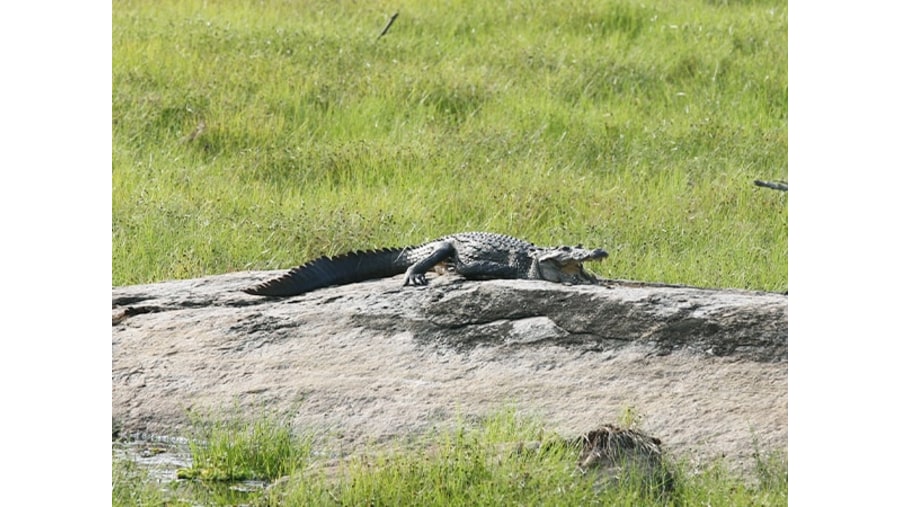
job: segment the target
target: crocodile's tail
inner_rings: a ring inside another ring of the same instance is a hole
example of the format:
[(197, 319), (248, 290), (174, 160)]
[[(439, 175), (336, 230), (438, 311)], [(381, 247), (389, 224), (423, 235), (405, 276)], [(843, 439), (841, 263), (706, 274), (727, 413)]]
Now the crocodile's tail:
[(282, 276), (243, 290), (248, 294), (281, 297), (297, 295), (328, 286), (354, 283), (366, 280), (389, 277), (404, 273), (410, 265), (403, 254), (405, 249), (395, 248), (353, 252), (333, 257), (322, 257), (290, 270)]

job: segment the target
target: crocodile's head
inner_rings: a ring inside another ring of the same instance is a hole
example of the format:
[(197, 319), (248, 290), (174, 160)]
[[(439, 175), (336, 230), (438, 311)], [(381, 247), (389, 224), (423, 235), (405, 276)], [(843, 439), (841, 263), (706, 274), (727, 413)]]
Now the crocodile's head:
[(589, 261), (601, 261), (609, 255), (602, 249), (586, 249), (578, 245), (574, 247), (562, 246), (551, 248), (544, 248), (536, 249), (532, 255), (536, 263), (537, 273), (540, 278), (548, 281), (569, 284), (592, 284), (597, 282), (597, 278), (583, 268), (583, 263)]

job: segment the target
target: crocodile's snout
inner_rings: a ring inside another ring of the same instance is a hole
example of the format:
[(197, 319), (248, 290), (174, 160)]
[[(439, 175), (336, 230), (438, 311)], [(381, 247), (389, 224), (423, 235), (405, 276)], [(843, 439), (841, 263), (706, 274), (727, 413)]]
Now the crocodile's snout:
[(595, 261), (600, 261), (608, 257), (610, 255), (604, 250), (600, 248), (592, 250), (581, 249), (571, 254), (571, 259), (578, 262)]
[(610, 255), (604, 250), (599, 248), (597, 249), (592, 251), (589, 257), (590, 257), (591, 260), (601, 260), (606, 258)]

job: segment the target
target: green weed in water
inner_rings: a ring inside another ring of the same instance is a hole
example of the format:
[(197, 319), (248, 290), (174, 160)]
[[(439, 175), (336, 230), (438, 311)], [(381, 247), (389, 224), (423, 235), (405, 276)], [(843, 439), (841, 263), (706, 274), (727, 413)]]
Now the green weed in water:
[(295, 436), (288, 425), (269, 418), (250, 421), (239, 419), (227, 421), (199, 422), (195, 423), (195, 436), (190, 445), (193, 467), (179, 470), (178, 477), (182, 479), (195, 479), (203, 481), (230, 481), (255, 480), (271, 481), (283, 476), (291, 474), (303, 467), (308, 460), (311, 443), (311, 438)]

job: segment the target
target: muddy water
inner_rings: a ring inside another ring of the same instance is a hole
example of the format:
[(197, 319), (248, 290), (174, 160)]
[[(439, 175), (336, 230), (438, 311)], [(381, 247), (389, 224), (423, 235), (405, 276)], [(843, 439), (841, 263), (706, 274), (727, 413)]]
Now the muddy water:
[(113, 443), (113, 460), (124, 459), (133, 462), (148, 472), (150, 479), (160, 482), (169, 482), (177, 480), (176, 474), (178, 469), (192, 467), (192, 461), (188, 444), (185, 439), (169, 438), (159, 438), (150, 440), (117, 441)]

